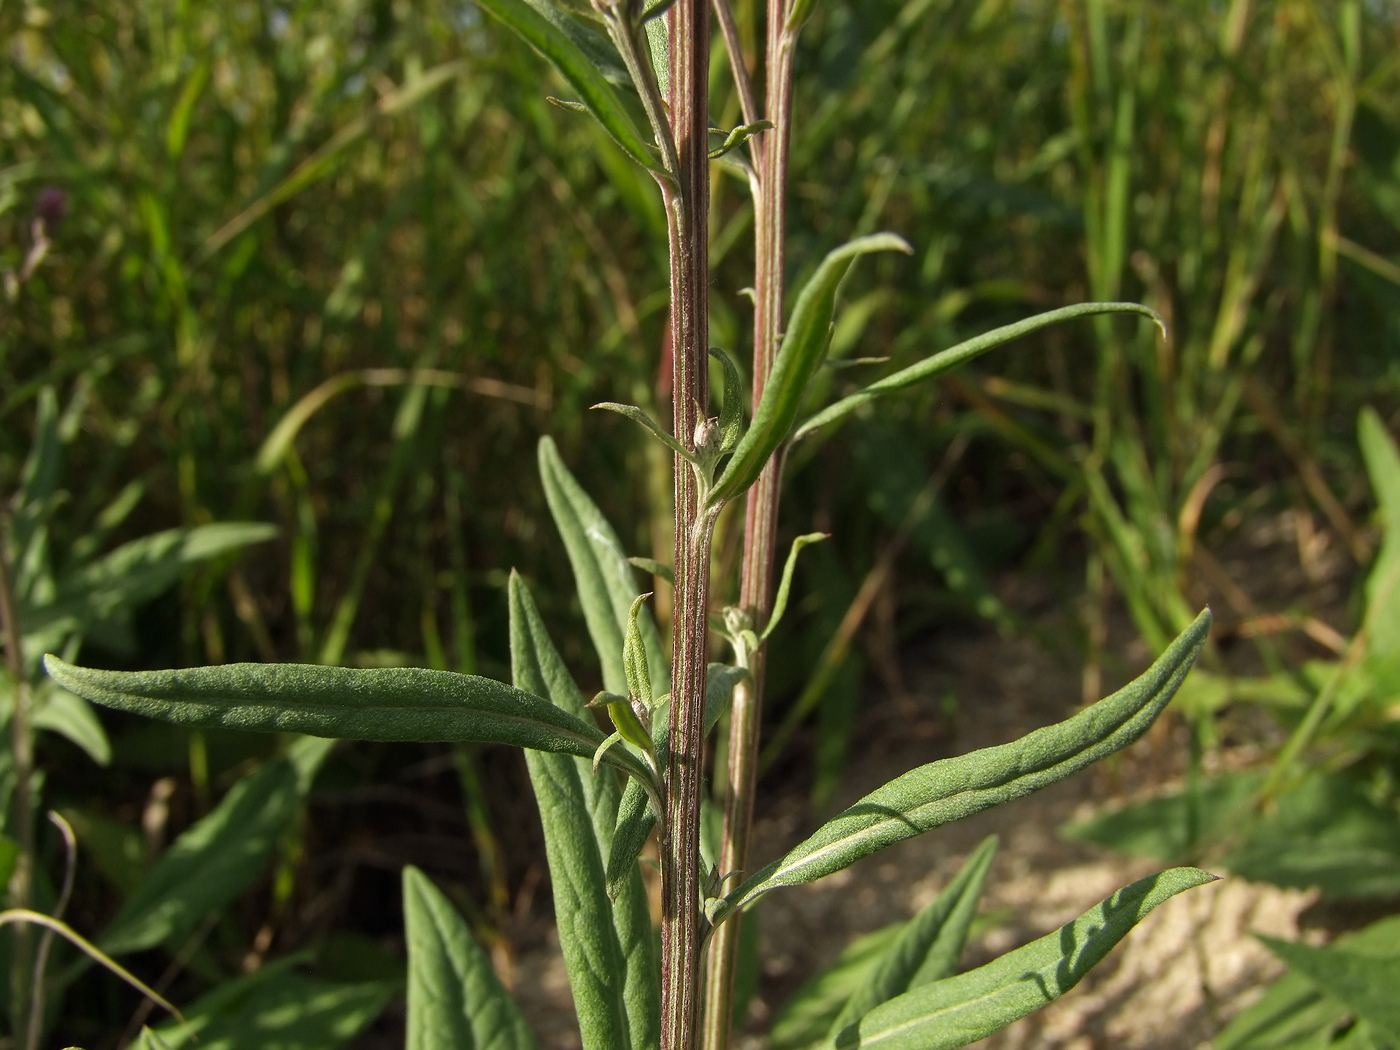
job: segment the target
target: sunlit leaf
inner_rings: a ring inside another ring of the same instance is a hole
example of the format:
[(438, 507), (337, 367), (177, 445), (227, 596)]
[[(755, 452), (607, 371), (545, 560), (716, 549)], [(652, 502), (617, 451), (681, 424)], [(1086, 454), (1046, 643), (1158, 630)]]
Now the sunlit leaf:
[(810, 381), (826, 354), (837, 289), (854, 260), (862, 255), (884, 251), (912, 252), (907, 242), (892, 233), (881, 233), (858, 238), (829, 253), (799, 294), (771, 372), (765, 384), (750, 426), (710, 494), (711, 503), (718, 503), (737, 495), (753, 483), (773, 452), (789, 436)]
[(730, 907), (741, 907), (775, 888), (809, 882), (843, 868), (894, 843), (993, 806), (1032, 793), (1139, 739), (1171, 698), (1205, 643), (1212, 618), (1205, 610), (1143, 675), (1120, 691), (1059, 724), (1037, 730), (1013, 742), (925, 765), (902, 775), (861, 799), (779, 860), (751, 876), (727, 898)]
[[(229, 728), (265, 732), (294, 732), (323, 737), (388, 741), (444, 742), (467, 741), (503, 743), (590, 758), (604, 735), (598, 728), (540, 698), (487, 678), (419, 668), (351, 669), (318, 665), (238, 664), (164, 671), (116, 672), (75, 667), (50, 655), (44, 659), (50, 675), (62, 686), (96, 703), (188, 726)], [(627, 772), (647, 776), (644, 765), (624, 751), (613, 751), (606, 760)]]
[(407, 1050), (534, 1050), (537, 1044), (521, 1013), (497, 977), (490, 960), (452, 904), (419, 869), (409, 866), (403, 870), (402, 885), (405, 932), (408, 954)]
[(879, 1006), (839, 1033), (829, 1045), (840, 1050), (952, 1050), (987, 1036), (1059, 997), (1069, 990), (1154, 908), (1180, 892), (1214, 881), (1215, 876), (1196, 868), (1175, 868), (1135, 882), (1056, 931), (969, 973), (924, 985)]

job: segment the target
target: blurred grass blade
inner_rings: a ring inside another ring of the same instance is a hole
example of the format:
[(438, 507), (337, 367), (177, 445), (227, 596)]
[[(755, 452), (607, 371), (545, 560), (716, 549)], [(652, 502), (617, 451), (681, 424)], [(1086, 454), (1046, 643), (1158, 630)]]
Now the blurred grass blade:
[(824, 409), (800, 425), (794, 434), (794, 440), (845, 417), (863, 405), (879, 397), (936, 377), (988, 351), (1022, 336), (1048, 326), (1080, 317), (1116, 313), (1136, 313), (1150, 318), (1165, 330), (1165, 324), (1160, 316), (1148, 307), (1133, 303), (1113, 302), (1079, 304), (1050, 311), (993, 330), (958, 344), (876, 382)]
[(640, 164), (653, 170), (662, 171), (658, 159), (600, 69), (561, 29), (523, 0), (476, 0), (479, 5), (503, 22), (551, 62), (570, 85), (579, 97), (624, 151)]
[(255, 459), (255, 468), (262, 474), (271, 473), (286, 457), (301, 430), (314, 414), (339, 395), (361, 386), (376, 387), (415, 385), (451, 388), (516, 402), (541, 409), (549, 406), (533, 389), (488, 378), (472, 377), (444, 370), (427, 368), (403, 369), (371, 368), (344, 373), (326, 380), (300, 398), (282, 418), (264, 440)]
[(203, 243), (193, 259), (196, 265), (208, 259), (277, 206), (331, 173), (341, 152), (364, 136), (372, 129), (375, 119), (391, 116), (418, 103), (453, 78), (465, 73), (469, 67), (465, 61), (454, 60), (432, 68), (380, 98), (372, 114), (354, 119), (343, 127), (285, 178), (221, 227)]
[(991, 836), (982, 842), (940, 894), (904, 927), (899, 937), (881, 959), (878, 967), (849, 999), (832, 1025), (829, 1036), (834, 1039), (848, 1026), (857, 1022), (877, 1006), (907, 992), (953, 975), (984, 888), (987, 875), (997, 848), (997, 837)]
[[(549, 507), (567, 551), (587, 626), (601, 665), (605, 690), (626, 695), (627, 682), (622, 654), (631, 605), (639, 593), (634, 570), (612, 526), (564, 464), (552, 439), (544, 436), (538, 446), (539, 469)], [(650, 613), (641, 609), (638, 620), (656, 693), (661, 696), (670, 691), (669, 661)]]
[(277, 960), (253, 972), (225, 980), (187, 1009), (188, 1025), (183, 1028), (173, 1024), (163, 1025), (152, 1034), (169, 1050), (215, 1050), (238, 1047), (283, 1048), (287, 1050), (337, 1050), (351, 1041), (377, 1017), (401, 986), (397, 981), (381, 980), (338, 983), (310, 977), (295, 968), (307, 961), (304, 953)]
[(1066, 993), (1154, 908), (1180, 892), (1215, 881), (1215, 875), (1187, 866), (1158, 873), (1127, 886), (1069, 924), (976, 970), (917, 988), (872, 1010), (855, 1025), (848, 1026), (830, 1045), (838, 1050), (954, 1050), (991, 1034)]
[(150, 870), (98, 940), (102, 948), (115, 956), (167, 943), (191, 932), (207, 915), (224, 907), (263, 872), (280, 838), (298, 808), (297, 774), (289, 763), (279, 760), (264, 766), (236, 783), (214, 810), (180, 835)]
[(891, 233), (880, 233), (855, 239), (827, 255), (799, 295), (776, 358), (749, 427), (709, 496), (712, 505), (728, 499), (745, 490), (757, 477), (770, 456), (789, 435), (811, 379), (826, 354), (837, 289), (855, 259), (864, 254), (885, 251), (913, 252), (905, 240)]
[(896, 778), (857, 802), (775, 863), (753, 875), (727, 898), (730, 907), (742, 907), (775, 888), (809, 882), (841, 869), (896, 842), (1043, 788), (1130, 744), (1143, 734), (1174, 694), (1206, 641), (1212, 619), (1207, 609), (1190, 625), (1143, 675), (1118, 692), (1069, 719), (1031, 733), (1014, 742), (925, 765)]
[(451, 903), (418, 868), (409, 866), (402, 871), (403, 905), (408, 956), (408, 986), (406, 1050), (535, 1050), (536, 1043), (520, 1011), (498, 979), (487, 956)]
[(1342, 1002), (1359, 1018), (1366, 1020), (1389, 1041), (1400, 1043), (1400, 979), (1400, 957), (1378, 958), (1331, 947), (1318, 947), (1298, 942), (1285, 941), (1260, 935), (1259, 939), (1295, 972), (1302, 974), (1316, 985)]
[[(49, 654), (44, 660), (51, 678), (92, 702), (184, 725), (270, 732), (297, 732), (315, 736), (365, 740), (435, 742), (475, 741), (501, 743), (591, 758), (603, 732), (542, 699), (490, 679), (420, 668), (352, 669), (310, 665), (233, 664), (211, 667), (142, 672), (114, 672), (75, 667)], [(645, 767), (628, 753), (616, 748), (605, 760), (626, 772), (648, 777)]]

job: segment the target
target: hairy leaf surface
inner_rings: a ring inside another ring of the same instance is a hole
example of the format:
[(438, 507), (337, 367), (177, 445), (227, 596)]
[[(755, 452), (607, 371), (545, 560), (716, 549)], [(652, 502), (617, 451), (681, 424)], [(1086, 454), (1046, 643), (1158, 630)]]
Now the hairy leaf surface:
[(829, 1036), (833, 1038), (879, 1005), (911, 990), (953, 976), (981, 896), (997, 846), (996, 836), (984, 840), (940, 894), (905, 926), (898, 938), (881, 959), (879, 966), (850, 998), (832, 1025)]
[(751, 422), (709, 497), (714, 504), (736, 496), (754, 482), (769, 457), (789, 435), (811, 378), (826, 355), (837, 289), (854, 260), (862, 255), (882, 251), (913, 251), (903, 239), (888, 232), (857, 238), (828, 254), (798, 296), (781, 345)]
[(928, 984), (884, 1003), (841, 1032), (829, 1045), (837, 1050), (953, 1050), (985, 1037), (1066, 993), (1153, 909), (1179, 892), (1214, 881), (1216, 877), (1198, 868), (1174, 868), (1131, 884), (1059, 930), (963, 975)]
[[(551, 513), (565, 544), (589, 632), (600, 660), (605, 690), (626, 695), (627, 683), (622, 655), (631, 604), (640, 592), (636, 584), (635, 568), (629, 561), (613, 527), (564, 464), (552, 439), (544, 436), (538, 446), (539, 469)], [(669, 661), (649, 611), (640, 610), (637, 618), (657, 694), (669, 693)]]
[(496, 976), (490, 960), (452, 904), (418, 868), (406, 867), (403, 872), (403, 903), (408, 954), (408, 992), (406, 1050), (534, 1050), (537, 1044), (518, 1008)]
[[(468, 741), (503, 743), (590, 758), (604, 735), (598, 728), (536, 696), (487, 678), (419, 668), (351, 669), (312, 665), (240, 664), (145, 672), (114, 672), (75, 667), (51, 655), (44, 659), (50, 675), (63, 687), (95, 703), (190, 726), (301, 733), (314, 736), (385, 741), (449, 742)], [(631, 755), (616, 749), (604, 760), (634, 775), (650, 776), (644, 766)]]
[(775, 888), (809, 882), (845, 867), (896, 842), (1042, 788), (1137, 740), (1174, 694), (1204, 644), (1211, 622), (1209, 610), (1203, 612), (1143, 675), (1118, 692), (1062, 723), (1032, 732), (1014, 742), (925, 765), (896, 778), (857, 802), (775, 863), (752, 876), (728, 897), (730, 907), (741, 907)]
[[(610, 856), (620, 795), (615, 773), (603, 768), (595, 776), (589, 762), (564, 755), (527, 752), (527, 762), (540, 807), (555, 898), (555, 910), (561, 929), (572, 931), (569, 939), (561, 938), (581, 1025), (585, 1025), (585, 1046), (650, 1047), (659, 1039), (659, 990), (652, 931), (645, 890), (635, 864), (618, 878), (615, 890), (606, 883), (603, 858)], [(545, 629), (528, 587), (513, 573), (509, 586), (512, 671), (517, 686), (548, 696), (562, 707), (584, 714), (583, 701)]]

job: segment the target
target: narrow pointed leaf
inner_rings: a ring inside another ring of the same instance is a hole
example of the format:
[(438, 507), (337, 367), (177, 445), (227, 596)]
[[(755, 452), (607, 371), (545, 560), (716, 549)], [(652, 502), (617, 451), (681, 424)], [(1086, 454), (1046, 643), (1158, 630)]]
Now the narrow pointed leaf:
[(1078, 304), (1050, 311), (993, 330), (958, 344), (876, 382), (824, 409), (798, 427), (793, 437), (797, 440), (848, 415), (863, 405), (879, 397), (936, 377), (988, 351), (1022, 336), (1051, 325), (1081, 317), (1113, 313), (1136, 313), (1150, 318), (1165, 330), (1165, 323), (1156, 312), (1140, 304), (1120, 302)]
[(637, 861), (656, 821), (648, 796), (642, 786), (629, 780), (621, 799), (617, 822), (608, 856), (606, 873), (607, 891), (610, 897), (617, 898), (629, 880), (637, 875)]
[[(865, 934), (848, 944), (829, 967), (804, 983), (781, 1008), (775, 1017), (769, 1034), (771, 1050), (810, 1050), (825, 1041), (832, 1022), (840, 1012), (844, 1003), (869, 979), (907, 924), (896, 923)], [(745, 929), (750, 917), (746, 916)]]
[(593, 409), (609, 411), (623, 416), (642, 426), (675, 453), (689, 462), (697, 462), (696, 457), (690, 452), (671, 434), (639, 407), (623, 403), (603, 402), (592, 406)]
[(643, 726), (627, 697), (602, 691), (593, 701), (594, 705), (606, 707), (610, 718), (620, 738), (644, 751), (650, 752), (654, 746), (649, 733)]
[[(652, 929), (645, 889), (635, 863), (604, 887), (611, 904), (611, 918), (624, 971), (623, 998), (632, 1047), (655, 1046), (659, 1036), (659, 988)], [(548, 634), (530, 592), (518, 575), (512, 573), (509, 590), (512, 673), (516, 686), (552, 699), (558, 706), (583, 718), (592, 718)], [(572, 764), (592, 827), (592, 848), (599, 870), (612, 851), (621, 791), (616, 775), (609, 769), (600, 769), (596, 775), (581, 760), (541, 754), (540, 759)], [(548, 792), (552, 783), (567, 783), (567, 775), (561, 769), (549, 778), (542, 771), (535, 789)], [(636, 785), (645, 807), (647, 791)]]
[(830, 538), (827, 533), (811, 533), (797, 537), (793, 542), (783, 569), (781, 580), (769, 619), (760, 636), (760, 641), (766, 640), (781, 620), (785, 612), (789, 598), (798, 556), (805, 546)]
[(1400, 1042), (1400, 957), (1379, 958), (1334, 947), (1319, 947), (1261, 936), (1261, 940), (1296, 973), (1301, 973), (1317, 986), (1340, 1001), (1357, 1016), (1366, 1020), (1389, 1040)]
[(997, 846), (996, 836), (989, 836), (978, 848), (939, 895), (902, 929), (898, 938), (884, 955), (878, 967), (847, 1002), (832, 1025), (829, 1037), (833, 1038), (881, 1004), (907, 992), (953, 975), (981, 896)]
[(710, 347), (710, 355), (720, 361), (724, 378), (724, 390), (720, 418), (720, 452), (731, 453), (737, 446), (743, 432), (743, 387), (737, 366), (729, 354), (718, 348)]
[[(538, 450), (539, 468), (550, 510), (567, 550), (589, 633), (602, 666), (604, 688), (611, 692), (626, 693), (627, 686), (622, 657), (624, 634), (631, 604), (639, 592), (633, 567), (609, 522), (565, 466), (552, 439), (542, 437)], [(670, 692), (668, 662), (651, 614), (640, 610), (637, 620), (646, 648), (655, 691), (660, 694)]]
[(616, 50), (604, 35), (600, 34), (573, 17), (554, 0), (525, 0), (541, 15), (564, 33), (598, 70), (610, 84), (626, 89), (632, 89), (632, 81)]
[(653, 702), (652, 683), (644, 641), (638, 622), (638, 613), (650, 593), (637, 596), (629, 610), (627, 626), (624, 635), (624, 669), (630, 697), (639, 700), (650, 709)]
[(674, 573), (672, 568), (653, 559), (639, 556), (631, 556), (626, 560), (632, 565), (655, 577), (662, 579), (669, 584), (674, 585)]
[(623, 149), (639, 163), (653, 170), (662, 170), (657, 158), (602, 72), (565, 32), (523, 0), (477, 0), (478, 4), (507, 25), (552, 63), (587, 107)]
[(748, 879), (727, 898), (731, 907), (742, 907), (775, 888), (809, 882), (845, 867), (896, 842), (1041, 789), (1130, 744), (1142, 735), (1175, 693), (1206, 640), (1212, 619), (1208, 610), (1203, 612), (1144, 674), (1123, 689), (1065, 721), (1035, 731), (1014, 742), (925, 765), (892, 780), (846, 810), (781, 859)]
[(741, 680), (748, 676), (749, 672), (745, 668), (721, 663), (711, 662), (707, 666), (704, 730), (707, 734), (713, 729), (728, 710), (732, 702), (733, 690)]
[(838, 1050), (951, 1050), (985, 1037), (1066, 993), (1154, 908), (1179, 893), (1215, 880), (1213, 874), (1188, 867), (1168, 870), (1133, 883), (1058, 930), (969, 973), (928, 984), (881, 1005), (841, 1032), (830, 1045)]
[(882, 251), (912, 251), (906, 241), (891, 233), (884, 233), (858, 238), (828, 254), (800, 293), (770, 375), (764, 388), (752, 421), (710, 496), (712, 504), (726, 500), (743, 491), (755, 480), (770, 456), (790, 434), (810, 380), (826, 355), (837, 289), (854, 260), (862, 255)]
[(299, 797), (296, 772), (288, 762), (279, 760), (264, 766), (237, 782), (215, 809), (179, 836), (156, 862), (97, 941), (107, 954), (118, 955), (150, 948), (188, 934), (208, 915), (224, 907), (263, 872), (281, 835), (297, 810)]
[[(605, 870), (576, 764), (565, 756), (528, 752), (526, 758), (544, 832), (556, 920), (562, 933), (560, 938), (581, 1033), (584, 1050), (627, 1050), (631, 1035), (626, 1009), (626, 963), (613, 919), (613, 905), (606, 893)], [(610, 753), (623, 750), (615, 746)]]
[(82, 749), (100, 766), (107, 766), (111, 759), (111, 746), (101, 722), (87, 701), (68, 691), (57, 687), (38, 690), (39, 701), (31, 715), (31, 726), (35, 729), (46, 729), (60, 734)]
[[(489, 679), (421, 668), (351, 669), (309, 665), (233, 664), (211, 667), (143, 672), (114, 672), (75, 667), (49, 654), (44, 660), (50, 676), (64, 687), (92, 702), (184, 725), (268, 732), (294, 732), (323, 737), (386, 741), (444, 742), (467, 741), (500, 743), (591, 758), (604, 733), (541, 698)], [(607, 761), (633, 775), (649, 776), (643, 764), (628, 753), (613, 752)]]
[(409, 866), (403, 870), (403, 905), (408, 956), (408, 990), (406, 1050), (533, 1050), (537, 1045), (520, 1011), (498, 979), (488, 957), (454, 907), (419, 869)]

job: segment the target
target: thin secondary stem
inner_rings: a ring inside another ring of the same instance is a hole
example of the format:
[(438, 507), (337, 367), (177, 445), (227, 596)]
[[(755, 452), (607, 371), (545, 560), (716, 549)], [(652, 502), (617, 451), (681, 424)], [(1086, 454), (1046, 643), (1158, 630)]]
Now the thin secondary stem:
[[(675, 456), (675, 579), (672, 633), (673, 694), (670, 709), (670, 745), (663, 774), (666, 814), (661, 854), (662, 929), (661, 1050), (691, 1050), (696, 1046), (700, 998), (700, 949), (705, 932), (700, 907), (702, 884), (699, 850), (699, 823), (702, 789), (709, 562), (714, 515), (705, 511), (696, 476), (685, 458)], [(708, 398), (708, 111), (709, 5), (703, 0), (678, 0), (668, 13), (671, 57), (669, 111), (679, 159), (678, 179), (666, 196), (671, 253), (671, 319), (673, 424), (675, 437), (692, 452)]]
[[(753, 402), (758, 403), (781, 343), (785, 295), (786, 196), (791, 128), (795, 33), (788, 28), (787, 0), (769, 0), (767, 17), (765, 113), (775, 126), (761, 135), (754, 154), (758, 173), (755, 201), (755, 326), (753, 376)], [(750, 659), (750, 678), (736, 687), (731, 706), (724, 821), (719, 861), (721, 875), (746, 870), (752, 826), (767, 646), (760, 645)], [(760, 631), (771, 611), (782, 460), (780, 452), (771, 459), (748, 494), (739, 604)], [(733, 1022), (733, 997), (742, 915), (735, 914), (716, 930), (709, 961), (705, 1013), (705, 1050), (728, 1050)]]
[[(751, 76), (744, 58), (741, 40), (730, 0), (713, 0), (714, 11), (720, 26), (739, 100), (743, 121), (751, 126), (760, 119), (756, 95)], [(762, 139), (757, 136), (750, 140), (755, 167), (761, 165)]]
[[(16, 825), (17, 859), (10, 886), (10, 901), (20, 911), (32, 905), (35, 834), (32, 796), (33, 747), (30, 723), (30, 696), (9, 556), (9, 521), (0, 522), (0, 617), (3, 627), (6, 665), (13, 683), (14, 697), (11, 722), (14, 775), (13, 808)], [(29, 1033), (28, 1012), (31, 1008), (32, 937), (27, 925), (19, 925), (13, 933), (11, 967), (13, 1032)]]

